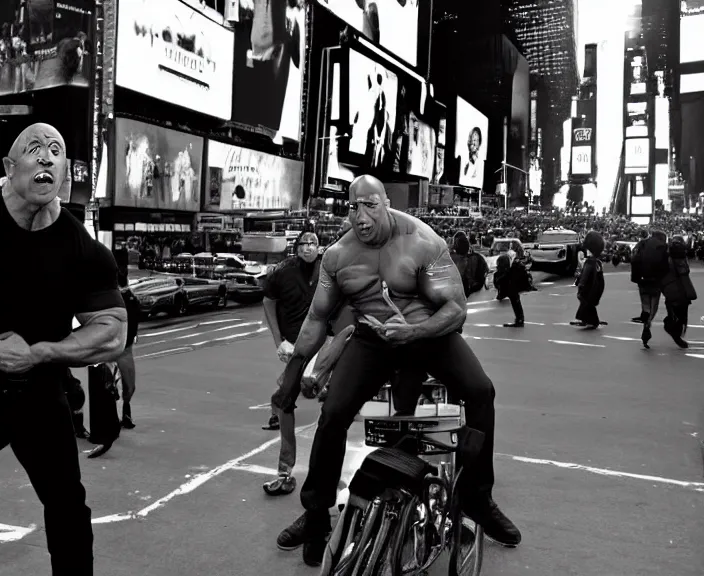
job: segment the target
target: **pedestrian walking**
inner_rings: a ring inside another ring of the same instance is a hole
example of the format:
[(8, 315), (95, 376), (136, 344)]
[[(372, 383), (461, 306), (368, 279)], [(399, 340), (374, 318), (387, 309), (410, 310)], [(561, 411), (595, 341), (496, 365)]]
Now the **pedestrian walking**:
[(116, 361), (120, 374), (122, 393), (122, 410), (121, 427), (127, 429), (134, 429), (135, 425), (132, 417), (131, 404), (136, 388), (136, 371), (133, 353), (133, 346), (137, 338), (140, 313), (140, 306), (137, 298), (129, 287), (127, 272), (120, 269), (118, 273), (118, 283), (127, 313), (128, 320), (127, 325), (127, 337), (125, 349)]
[(690, 277), (690, 270), (687, 258), (687, 248), (683, 238), (679, 236), (675, 236), (669, 246), (669, 269), (662, 282), (662, 292), (665, 299), (667, 315), (664, 321), (665, 330), (680, 348), (688, 348), (688, 343), (682, 338), (686, 333), (688, 322), (688, 308), (692, 301), (696, 300), (697, 294)]
[[(636, 255), (643, 247), (643, 246), (649, 237), (649, 232), (646, 230), (641, 230), (639, 233), (639, 237), (640, 239), (637, 244), (633, 247), (631, 254), (631, 263)], [(649, 311), (645, 310), (643, 307), (643, 300), (641, 300), (641, 313), (639, 316), (632, 318), (632, 321), (636, 323), (644, 324), (647, 319), (649, 315)], [(631, 282), (637, 283), (637, 280), (634, 280), (633, 275), (633, 268), (631, 268), (632, 272), (631, 277)]]
[[(53, 576), (93, 576), (91, 512), (81, 480), (76, 440), (64, 383), (70, 366), (86, 366), (115, 360), (125, 346), (127, 316), (117, 284), (117, 268), (111, 252), (91, 237), (83, 225), (59, 204), (58, 193), (67, 176), (66, 145), (57, 130), (47, 124), (33, 124), (19, 135), (3, 162), (6, 176), (0, 203), (0, 252), (5, 270), (11, 271), (14, 281), (0, 282), (0, 450), (9, 444), (26, 473), (44, 507), (45, 526)], [(81, 326), (72, 331), (72, 321), (75, 316)], [(47, 299), (46, 287), (51, 285), (52, 297)]]
[(576, 320), (573, 325), (595, 329), (602, 323), (599, 318), (597, 308), (605, 288), (605, 284), (602, 264), (599, 258), (604, 249), (605, 244), (602, 236), (593, 230), (586, 235), (584, 242), (584, 248), (587, 252), (587, 257), (584, 262), (583, 268), (579, 278), (578, 289), (577, 293), (579, 302), (579, 306), (576, 316)]
[(520, 297), (521, 292), (531, 291), (532, 289), (528, 273), (524, 265), (518, 260), (515, 251), (511, 250), (506, 254), (500, 255), (497, 260), (497, 268), (494, 274), (494, 284), (497, 289), (497, 299), (500, 301), (507, 297), (510, 300), (515, 318), (514, 323), (505, 323), (503, 327), (523, 328), (525, 324), (524, 312)]
[(648, 239), (644, 241), (640, 249), (636, 251), (631, 264), (631, 280), (638, 285), (644, 322), (641, 339), (645, 348), (649, 348), (648, 342), (652, 339), (651, 326), (658, 310), (661, 293), (662, 281), (669, 269), (669, 260), (666, 235), (662, 230), (654, 229)]
[[(268, 275), (265, 282), (263, 306), (267, 322), (273, 338), (279, 360), (286, 363), (293, 352), (295, 342), (308, 312), (317, 286), (320, 267), (319, 245), (317, 236), (312, 232), (304, 232), (297, 238), (294, 248), (294, 255), (281, 263)], [(296, 458), (296, 449), (294, 405), (289, 411), (282, 411), (272, 406), (272, 413), (266, 430), (280, 430), (281, 440), (277, 478), (264, 484), (264, 491), (271, 496), (290, 494), (296, 489), (296, 482), (292, 474)], [(281, 386), (283, 374), (277, 379), (277, 390)]]

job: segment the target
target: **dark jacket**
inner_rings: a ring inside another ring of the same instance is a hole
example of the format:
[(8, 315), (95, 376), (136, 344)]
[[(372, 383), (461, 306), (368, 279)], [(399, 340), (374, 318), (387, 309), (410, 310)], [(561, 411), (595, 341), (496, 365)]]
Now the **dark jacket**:
[(484, 286), (484, 282), (488, 271), (488, 266), (482, 256), (474, 252), (466, 255), (461, 255), (455, 252), (451, 252), (451, 257), (458, 269), (462, 280), (465, 294), (466, 297), (479, 290)]
[(605, 284), (602, 264), (595, 256), (589, 256), (585, 261), (579, 280), (577, 296), (579, 300), (593, 306), (598, 306), (605, 290)]
[(497, 260), (497, 269), (494, 275), (494, 285), (497, 289), (497, 296), (500, 300), (504, 297), (511, 297), (527, 291), (531, 291), (531, 286), (527, 271), (524, 265), (516, 258), (511, 265), (509, 255), (503, 254)]
[(673, 243), (670, 248), (670, 255), (668, 271), (662, 280), (661, 287), (666, 303), (675, 306), (688, 305), (697, 298), (697, 294), (690, 277), (690, 271), (688, 262), (686, 256), (686, 246), (683, 244)]
[(641, 291), (652, 292), (659, 292), (662, 280), (668, 272), (669, 268), (669, 259), (667, 245), (665, 239), (659, 236), (654, 235), (645, 241), (635, 253), (631, 262), (631, 278), (632, 282), (637, 283)]
[(125, 305), (128, 317), (127, 328), (127, 333), (126, 348), (132, 346), (137, 335), (140, 316), (140, 306), (138, 300), (130, 288), (122, 288), (121, 292)]

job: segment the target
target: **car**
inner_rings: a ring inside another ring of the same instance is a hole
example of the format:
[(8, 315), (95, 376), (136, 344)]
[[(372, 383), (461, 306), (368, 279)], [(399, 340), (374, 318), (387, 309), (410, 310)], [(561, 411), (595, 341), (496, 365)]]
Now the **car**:
[(215, 253), (213, 277), (225, 281), (229, 298), (240, 303), (254, 302), (263, 299), (263, 285), (269, 266), (258, 262), (246, 260), (241, 254)]
[(223, 282), (187, 276), (172, 276), (161, 275), (142, 278), (130, 283), (130, 288), (139, 302), (141, 313), (143, 317), (147, 318), (163, 312), (176, 316), (184, 315), (193, 308), (207, 305), (214, 308), (227, 306), (227, 288)]
[(582, 239), (578, 233), (564, 228), (556, 228), (543, 231), (530, 249), (534, 268), (557, 273), (566, 276), (573, 276), (578, 266), (578, 253), (581, 248)]

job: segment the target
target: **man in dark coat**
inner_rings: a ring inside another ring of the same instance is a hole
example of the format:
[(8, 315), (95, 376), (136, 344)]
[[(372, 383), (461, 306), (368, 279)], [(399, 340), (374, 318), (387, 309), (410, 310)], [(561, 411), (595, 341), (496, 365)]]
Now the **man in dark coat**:
[(669, 260), (666, 235), (663, 231), (655, 229), (651, 231), (651, 237), (647, 239), (633, 257), (631, 265), (631, 280), (638, 284), (643, 313), (647, 312), (649, 316), (645, 319), (641, 338), (645, 347), (648, 348), (648, 342), (652, 338), (651, 325), (658, 310), (661, 292), (662, 281), (669, 269)]

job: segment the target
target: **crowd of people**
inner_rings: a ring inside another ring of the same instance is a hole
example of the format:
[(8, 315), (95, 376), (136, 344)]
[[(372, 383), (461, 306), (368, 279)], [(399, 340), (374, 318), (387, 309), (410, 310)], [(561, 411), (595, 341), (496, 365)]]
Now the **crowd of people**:
[(495, 237), (513, 237), (525, 242), (535, 242), (543, 230), (554, 228), (563, 228), (575, 231), (583, 236), (592, 229), (601, 234), (607, 244), (620, 241), (637, 242), (642, 238), (642, 233), (648, 231), (653, 226), (665, 232), (668, 237), (679, 235), (683, 237), (686, 243), (704, 245), (704, 217), (656, 211), (652, 224), (646, 225), (636, 224), (624, 215), (610, 214), (597, 214), (592, 211), (571, 211), (555, 209), (541, 211), (511, 210), (491, 208), (483, 209), (481, 215), (459, 216), (454, 209), (418, 214), (419, 218), (431, 226), (437, 234), (447, 240), (452, 239), (457, 232), (462, 231), (466, 233), (472, 245), (489, 247)]

